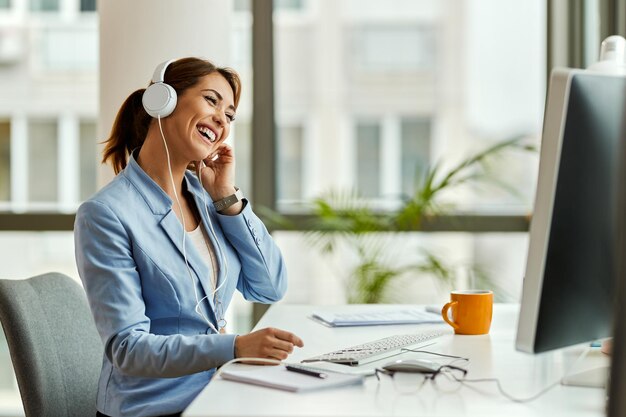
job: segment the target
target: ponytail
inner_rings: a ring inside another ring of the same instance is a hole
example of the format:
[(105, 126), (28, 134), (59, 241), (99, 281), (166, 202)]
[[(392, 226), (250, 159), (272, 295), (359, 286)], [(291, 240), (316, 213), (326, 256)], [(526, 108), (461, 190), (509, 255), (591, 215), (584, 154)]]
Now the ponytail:
[(141, 147), (147, 134), (151, 118), (144, 109), (142, 103), (142, 97), (145, 90), (142, 88), (132, 93), (124, 102), (119, 110), (113, 125), (110, 136), (104, 143), (106, 144), (103, 154), (103, 163), (111, 162), (116, 175), (127, 166), (128, 155), (136, 148)]

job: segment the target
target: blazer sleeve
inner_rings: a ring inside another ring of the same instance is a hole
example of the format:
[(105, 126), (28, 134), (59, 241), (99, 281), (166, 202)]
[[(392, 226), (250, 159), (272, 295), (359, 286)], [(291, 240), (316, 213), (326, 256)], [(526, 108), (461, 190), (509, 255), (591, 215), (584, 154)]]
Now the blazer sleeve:
[(240, 214), (233, 216), (224, 215), (217, 213), (220, 224), (226, 237), (238, 254), (242, 267), (237, 284), (237, 288), (243, 295), (246, 300), (264, 303), (270, 303), (280, 300), (284, 295), (287, 289), (287, 274), (282, 254), (262, 222), (254, 213), (249, 202), (244, 200), (245, 206)]
[(236, 335), (207, 334), (193, 335), (158, 335), (150, 333), (150, 318), (146, 316), (141, 286), (141, 278), (136, 267), (129, 235), (120, 220), (110, 208), (98, 201), (88, 201), (79, 207), (75, 222), (75, 252), (78, 270), (88, 298), (97, 327), (104, 344), (106, 358), (125, 374), (147, 377), (177, 377), (211, 369), (224, 363), (234, 357), (234, 342)]

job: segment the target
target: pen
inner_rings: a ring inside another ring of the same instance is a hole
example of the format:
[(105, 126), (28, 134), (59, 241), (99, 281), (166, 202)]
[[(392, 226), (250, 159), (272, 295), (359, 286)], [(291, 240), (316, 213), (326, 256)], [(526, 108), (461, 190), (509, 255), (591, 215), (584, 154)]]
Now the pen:
[(304, 374), (323, 379), (327, 378), (327, 374), (326, 373), (318, 372), (313, 370), (307, 369), (301, 367), (289, 365), (285, 365), (286, 369), (289, 371), (296, 372)]

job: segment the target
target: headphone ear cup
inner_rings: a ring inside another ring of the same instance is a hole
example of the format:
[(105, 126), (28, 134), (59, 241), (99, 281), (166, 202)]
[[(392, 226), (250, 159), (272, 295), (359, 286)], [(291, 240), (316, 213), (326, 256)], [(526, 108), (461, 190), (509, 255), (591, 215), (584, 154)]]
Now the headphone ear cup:
[(162, 82), (151, 84), (144, 92), (142, 98), (142, 103), (144, 108), (149, 115), (155, 118), (159, 117), (162, 118), (169, 116), (175, 109), (177, 102), (177, 95), (175, 90), (169, 85)]

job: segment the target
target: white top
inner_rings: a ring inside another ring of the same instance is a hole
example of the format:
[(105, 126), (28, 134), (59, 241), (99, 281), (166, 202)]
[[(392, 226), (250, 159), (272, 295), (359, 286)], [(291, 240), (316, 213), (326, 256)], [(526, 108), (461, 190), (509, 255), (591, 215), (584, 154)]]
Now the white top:
[(212, 270), (211, 281), (213, 290), (216, 288), (217, 264), (215, 261), (215, 254), (211, 243), (206, 232), (206, 231), (201, 222), (199, 222), (197, 228), (187, 233), (189, 237), (198, 251), (201, 257)]

